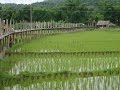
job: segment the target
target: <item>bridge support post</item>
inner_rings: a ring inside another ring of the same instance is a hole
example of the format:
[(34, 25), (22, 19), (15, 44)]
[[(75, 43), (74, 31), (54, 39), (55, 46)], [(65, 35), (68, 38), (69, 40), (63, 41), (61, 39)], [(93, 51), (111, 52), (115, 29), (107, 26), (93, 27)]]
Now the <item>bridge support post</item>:
[(21, 33), (20, 38), (20, 42), (22, 42), (22, 38), (23, 34), (22, 36), (23, 33), (21, 31), (20, 35)]
[(3, 43), (3, 39), (0, 39), (0, 59), (1, 59), (5, 56), (5, 52)]
[(17, 33), (14, 33), (14, 44), (18, 43), (18, 38), (16, 37), (18, 37)]
[(12, 37), (12, 43), (15, 44), (15, 34), (13, 32)]
[(9, 44), (9, 36), (6, 36), (5, 39), (5, 47), (8, 48), (9, 46), (8, 42)]
[(26, 31), (25, 34), (25, 38), (28, 42), (27, 32), (29, 31)]
[[(2, 44), (2, 39), (0, 39), (0, 53), (2, 53), (3, 49), (2, 50), (3, 45)], [(1, 54), (0, 56), (1, 58)]]

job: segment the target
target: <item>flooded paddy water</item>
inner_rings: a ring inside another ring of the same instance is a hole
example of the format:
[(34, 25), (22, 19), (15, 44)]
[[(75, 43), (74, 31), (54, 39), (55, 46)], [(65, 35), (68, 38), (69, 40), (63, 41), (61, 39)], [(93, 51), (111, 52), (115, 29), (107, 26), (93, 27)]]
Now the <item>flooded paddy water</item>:
[(35, 82), (31, 83), (28, 83), (32, 81), (33, 80), (29, 79), (29, 82), (23, 81), (23, 83), (10, 86), (2, 86), (2, 89), (5, 90), (119, 90), (120, 86), (120, 76), (98, 76), (100, 77), (96, 77), (80, 78), (78, 77), (74, 78), (76, 77), (72, 78), (74, 77), (68, 78), (63, 78), (59, 79), (59, 78), (54, 80), (54, 79), (53, 77), (50, 81), (49, 79), (47, 80), (40, 80), (38, 79), (33, 81)]
[[(3, 79), (0, 88), (1, 86), (1, 90), (119, 90), (120, 86), (120, 75), (118, 72), (117, 75), (114, 71), (114, 69), (119, 69), (120, 63), (120, 56), (119, 54), (113, 55), (115, 54), (105, 55), (82, 55), (78, 54), (74, 55), (70, 54), (56, 54), (54, 55), (50, 54), (46, 55), (43, 54), (39, 55), (15, 55), (7, 56), (4, 58), (5, 60), (0, 61), (1, 71), (5, 72), (10, 75), (18, 75), (22, 73), (32, 73), (34, 74), (39, 73), (47, 73), (44, 78), (42, 77), (38, 78), (34, 77), (34, 78), (29, 77), (24, 79), (24, 74), (20, 81), (15, 81), (15, 79), (10, 79), (6, 81)], [(104, 74), (100, 75), (94, 74), (92, 76), (82, 77), (76, 74), (83, 72), (94, 72), (96, 71), (101, 71), (99, 72)], [(102, 71), (112, 70), (110, 71), (112, 72), (113, 69), (113, 75), (107, 74)], [(64, 74), (64, 72), (69, 72), (74, 73), (77, 75), (70, 75)], [(53, 77), (52, 75), (49, 77), (48, 73), (53, 73)], [(54, 73), (59, 73), (55, 77)], [(61, 72), (63, 72), (64, 75), (59, 74)]]

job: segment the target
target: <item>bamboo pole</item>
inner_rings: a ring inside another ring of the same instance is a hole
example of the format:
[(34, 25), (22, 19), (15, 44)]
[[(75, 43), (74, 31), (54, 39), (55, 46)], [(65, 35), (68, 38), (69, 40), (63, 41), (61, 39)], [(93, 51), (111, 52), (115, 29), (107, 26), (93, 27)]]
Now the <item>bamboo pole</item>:
[(12, 32), (12, 20), (10, 20), (9, 31)]
[(15, 28), (15, 21), (13, 19), (12, 27), (14, 31)]
[(6, 19), (6, 30), (7, 34), (9, 29), (8, 28), (8, 19)]

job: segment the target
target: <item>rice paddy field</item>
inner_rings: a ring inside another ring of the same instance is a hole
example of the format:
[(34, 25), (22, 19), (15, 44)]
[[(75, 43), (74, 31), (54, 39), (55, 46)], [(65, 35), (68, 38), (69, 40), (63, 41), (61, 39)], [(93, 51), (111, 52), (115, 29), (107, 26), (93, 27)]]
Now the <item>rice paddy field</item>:
[[(19, 45), (15, 45), (8, 51), (13, 52), (20, 52), (23, 54), (13, 54), (7, 55), (2, 59), (0, 61), (0, 82), (1, 80), (0, 86), (0, 90), (119, 90), (120, 88), (120, 52), (116, 53), (111, 51), (113, 51), (120, 51), (120, 34), (119, 29), (106, 29), (102, 30), (97, 29), (93, 30), (85, 31), (83, 30), (78, 32), (68, 33), (59, 34), (46, 36), (45, 35), (35, 40), (31, 41), (28, 43), (24, 43)], [(24, 53), (26, 52), (36, 52), (34, 53)], [(64, 52), (70, 52), (68, 53), (62, 53)], [(112, 52), (106, 52), (106, 51), (110, 51)], [(45, 52), (50, 52), (48, 53), (43, 53)], [(85, 52), (90, 52), (88, 53), (84, 53)], [(97, 53), (92, 53), (92, 52), (96, 52)], [(82, 53), (78, 53), (78, 52), (82, 52)], [(101, 52), (103, 53), (98, 53)]]
[(35, 40), (23, 45), (19, 47), (15, 46), (11, 49), (13, 50), (18, 51), (28, 51), (45, 52), (56, 52), (54, 51), (58, 52), (65, 51), (69, 52), (78, 51), (113, 51), (120, 50), (120, 34), (119, 29), (117, 30), (112, 29), (108, 30), (110, 29), (103, 30), (99, 29), (94, 29), (96, 30), (92, 30), (86, 31), (82, 30), (78, 32), (70, 33), (66, 33), (57, 35), (53, 35), (40, 37), (40, 39)]

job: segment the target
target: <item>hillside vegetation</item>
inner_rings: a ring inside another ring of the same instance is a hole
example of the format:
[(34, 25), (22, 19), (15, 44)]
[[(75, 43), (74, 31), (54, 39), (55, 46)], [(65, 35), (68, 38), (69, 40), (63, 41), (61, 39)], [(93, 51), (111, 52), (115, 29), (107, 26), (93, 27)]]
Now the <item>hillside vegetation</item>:
[[(76, 23), (80, 22), (82, 23), (101, 20), (109, 20), (114, 23), (118, 25), (120, 25), (120, 0), (46, 0), (42, 2), (37, 2), (32, 4), (32, 9), (33, 21), (52, 21), (50, 20), (58, 21), (71, 22)], [(7, 19), (13, 19), (17, 21), (18, 23), (21, 19), (22, 20), (30, 21), (30, 5), (26, 5), (18, 4), (20, 5), (14, 4), (0, 4), (0, 18)]]

